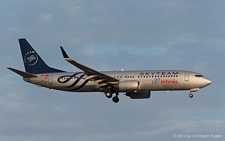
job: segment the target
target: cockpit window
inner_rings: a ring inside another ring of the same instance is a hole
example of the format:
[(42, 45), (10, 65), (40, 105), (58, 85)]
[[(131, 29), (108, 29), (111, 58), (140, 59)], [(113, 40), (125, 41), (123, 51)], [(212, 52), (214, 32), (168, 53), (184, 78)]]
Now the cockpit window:
[(194, 75), (197, 77), (205, 77), (202, 75)]

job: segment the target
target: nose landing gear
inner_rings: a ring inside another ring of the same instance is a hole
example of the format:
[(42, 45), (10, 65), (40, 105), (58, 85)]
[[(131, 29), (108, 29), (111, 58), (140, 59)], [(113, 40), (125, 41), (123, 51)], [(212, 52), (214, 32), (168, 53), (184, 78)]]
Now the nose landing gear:
[(189, 96), (191, 98), (193, 98), (193, 94), (190, 93)]
[(201, 89), (199, 88), (194, 88), (196, 89), (191, 89), (190, 92), (189, 97), (192, 98), (193, 98), (193, 96), (192, 92), (197, 92)]

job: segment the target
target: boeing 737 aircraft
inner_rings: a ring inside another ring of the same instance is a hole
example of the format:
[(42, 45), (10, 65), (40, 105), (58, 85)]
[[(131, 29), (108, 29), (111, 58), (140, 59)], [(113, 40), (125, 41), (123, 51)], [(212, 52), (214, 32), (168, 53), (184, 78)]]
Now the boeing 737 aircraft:
[(148, 70), (126, 71), (97, 71), (93, 69), (79, 63), (75, 61), (70, 58), (62, 47), (60, 47), (65, 60), (84, 72), (68, 72), (61, 70), (49, 67), (42, 59), (29, 43), (26, 39), (19, 39), (20, 46), (23, 60), (26, 72), (22, 71), (12, 68), (7, 68), (23, 77), (24, 81), (34, 84), (38, 86), (64, 91), (73, 92), (103, 92), (110, 99), (114, 94), (115, 96), (111, 99), (116, 103), (120, 102), (118, 97), (119, 93), (123, 93), (132, 99), (139, 99), (150, 98), (151, 91), (163, 91), (186, 90), (190, 91), (189, 97), (192, 98), (193, 96), (192, 92), (197, 92), (202, 88), (207, 86), (211, 84), (211, 81), (202, 75), (198, 73), (189, 71), (173, 70)]

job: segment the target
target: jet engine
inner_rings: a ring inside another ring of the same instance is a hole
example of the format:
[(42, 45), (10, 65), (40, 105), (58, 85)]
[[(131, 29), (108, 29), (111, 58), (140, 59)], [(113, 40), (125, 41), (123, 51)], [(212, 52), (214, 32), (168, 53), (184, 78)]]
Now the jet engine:
[(145, 99), (150, 98), (151, 92), (149, 91), (140, 91), (138, 92), (126, 92), (128, 93), (124, 94), (132, 99)]
[(120, 83), (116, 86), (119, 91), (122, 92), (129, 92), (130, 91), (131, 92), (138, 91), (140, 86), (140, 85), (139, 81), (133, 80), (126, 80), (128, 81), (124, 81), (118, 82)]

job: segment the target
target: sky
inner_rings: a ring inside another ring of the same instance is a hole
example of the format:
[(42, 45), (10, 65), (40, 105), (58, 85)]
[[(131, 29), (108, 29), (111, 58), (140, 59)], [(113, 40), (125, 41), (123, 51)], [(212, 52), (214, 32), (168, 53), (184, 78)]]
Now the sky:
[[(219, 0), (215, 1), (211, 0), (202, 1), (198, 0), (112, 0), (42, 0), (38, 1), (32, 0), (0, 0), (0, 65), (0, 78), (0, 140), (9, 141), (59, 141), (63, 140), (90, 141), (96, 140), (101, 141), (137, 141), (185, 140), (194, 141), (200, 140), (210, 141), (214, 140), (221, 141), (225, 139), (225, 89), (224, 85), (225, 35), (225, 1)], [(193, 100), (189, 98), (189, 91), (151, 92), (151, 99), (139, 100), (133, 100), (120, 93), (120, 102), (116, 105), (102, 93), (71, 93), (41, 88), (24, 82), (21, 77), (5, 68), (12, 67), (20, 70), (24, 70), (23, 64), (18, 42), (18, 38), (26, 38), (48, 65), (67, 71), (81, 71), (64, 60), (59, 47), (63, 46), (71, 58), (87, 66), (99, 71), (122, 70), (161, 70), (165, 69), (178, 70), (188, 70), (200, 73), (214, 82), (211, 85), (194, 94)]]

